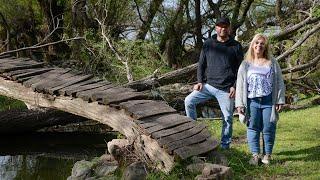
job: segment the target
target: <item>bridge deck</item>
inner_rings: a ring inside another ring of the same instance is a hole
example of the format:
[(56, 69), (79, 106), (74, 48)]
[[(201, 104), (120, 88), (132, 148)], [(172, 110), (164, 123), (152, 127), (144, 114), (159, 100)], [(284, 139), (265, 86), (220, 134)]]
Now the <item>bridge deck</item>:
[[(89, 103), (95, 102), (101, 106), (105, 106), (124, 111), (141, 130), (141, 133), (148, 136), (157, 141), (158, 145), (165, 150), (168, 154), (177, 156), (183, 159), (210, 151), (216, 148), (218, 145), (217, 141), (211, 137), (207, 129), (204, 125), (197, 123), (189, 118), (178, 114), (176, 110), (167, 105), (164, 101), (159, 101), (148, 99), (147, 95), (129, 88), (125, 88), (120, 86), (116, 86), (107, 81), (95, 78), (91, 75), (86, 75), (69, 69), (65, 69), (54, 67), (46, 67), (44, 63), (37, 62), (27, 58), (18, 58), (5, 56), (7, 57), (0, 57), (0, 75), (2, 79), (20, 84), (34, 92), (45, 94), (49, 97), (59, 97), (64, 96), (71, 97), (75, 99), (79, 98)], [(108, 125), (113, 126), (110, 122)]]

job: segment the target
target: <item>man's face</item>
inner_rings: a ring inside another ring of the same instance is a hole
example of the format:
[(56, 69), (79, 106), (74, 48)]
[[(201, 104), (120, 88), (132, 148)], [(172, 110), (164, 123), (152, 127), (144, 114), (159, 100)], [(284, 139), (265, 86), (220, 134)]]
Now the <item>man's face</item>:
[(229, 36), (230, 32), (230, 26), (227, 24), (218, 24), (217, 23), (216, 28), (217, 35), (223, 38), (225, 38)]

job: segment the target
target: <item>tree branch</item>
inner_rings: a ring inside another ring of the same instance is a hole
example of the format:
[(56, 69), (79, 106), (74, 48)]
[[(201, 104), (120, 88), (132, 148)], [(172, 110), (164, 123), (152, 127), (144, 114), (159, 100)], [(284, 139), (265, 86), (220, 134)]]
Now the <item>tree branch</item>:
[(312, 29), (307, 31), (292, 47), (276, 58), (278, 62), (279, 61), (280, 61), (284, 59), (295, 51), (301, 44), (313, 34), (319, 30), (320, 28), (320, 23), (317, 24), (317, 25), (312, 28)]
[(300, 71), (306, 69), (317, 65), (320, 60), (320, 55), (319, 55), (316, 57), (308, 63), (302, 65), (291, 67), (293, 68), (287, 68), (282, 70), (282, 73), (285, 74), (287, 73)]
[(23, 48), (13, 50), (4, 52), (2, 53), (0, 53), (0, 56), (4, 55), (18, 52), (27, 50), (31, 50), (38, 49), (40, 48), (49, 46), (57, 44), (64, 42), (75, 40), (86, 39), (83, 37), (73, 37), (75, 38), (63, 39), (62, 40), (49, 43), (36, 46), (25, 47)]
[(107, 36), (105, 30), (106, 28), (103, 22), (102, 23), (99, 19), (95, 18), (96, 22), (97, 21), (101, 27), (102, 34), (103, 38), (107, 41), (108, 45), (111, 50), (116, 56), (119, 61), (120, 59), (120, 62), (124, 65), (126, 69), (126, 73), (128, 81), (131, 82), (133, 81), (133, 77), (131, 71), (131, 70), (128, 64), (128, 60), (126, 58), (124, 59), (121, 57), (117, 50), (116, 50)]
[(313, 17), (309, 17), (299, 23), (290, 27), (285, 29), (285, 30), (275, 34), (270, 37), (271, 39), (278, 40), (282, 40), (288, 36), (289, 35), (299, 30), (300, 28), (305, 27), (305, 25), (314, 23), (319, 21), (320, 19), (320, 17), (316, 17), (312, 18)]
[(7, 36), (6, 39), (7, 37), (5, 45), (7, 46), (6, 49), (8, 52), (10, 48), (10, 35), (9, 26), (3, 14), (0, 12), (0, 16), (3, 23), (2, 23), (5, 29), (6, 29), (6, 34)]

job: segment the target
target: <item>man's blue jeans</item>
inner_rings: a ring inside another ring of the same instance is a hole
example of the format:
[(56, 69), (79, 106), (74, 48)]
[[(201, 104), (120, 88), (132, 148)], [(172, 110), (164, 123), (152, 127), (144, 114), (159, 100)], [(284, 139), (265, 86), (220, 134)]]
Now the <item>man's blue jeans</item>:
[(195, 120), (197, 119), (196, 106), (198, 104), (206, 101), (210, 99), (216, 98), (219, 104), (220, 108), (222, 112), (223, 122), (221, 137), (221, 146), (226, 149), (229, 148), (230, 142), (231, 144), (232, 132), (232, 125), (234, 106), (234, 98), (229, 98), (229, 93), (215, 88), (212, 86), (208, 84), (204, 84), (202, 89), (201, 91), (197, 91), (195, 90), (185, 98), (185, 105), (186, 115), (191, 118)]
[(250, 112), (250, 118), (248, 124), (247, 133), (247, 137), (250, 150), (253, 154), (259, 154), (260, 152), (260, 135), (262, 131), (264, 144), (263, 154), (272, 154), (272, 150), (274, 145), (276, 128), (276, 123), (274, 122), (270, 122), (270, 118), (272, 109), (271, 110), (272, 104), (272, 96), (270, 93), (270, 95), (262, 97), (256, 98), (248, 98), (248, 105)]

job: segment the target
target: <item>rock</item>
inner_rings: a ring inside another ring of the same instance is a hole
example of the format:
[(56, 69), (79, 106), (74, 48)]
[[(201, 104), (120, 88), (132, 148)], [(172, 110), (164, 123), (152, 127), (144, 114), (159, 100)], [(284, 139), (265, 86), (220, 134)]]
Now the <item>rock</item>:
[(146, 179), (147, 172), (146, 171), (146, 166), (144, 162), (138, 161), (140, 162), (135, 162), (130, 165), (124, 170), (123, 177), (122, 179), (125, 180), (142, 180)]
[(107, 176), (113, 173), (117, 170), (118, 166), (118, 165), (117, 161), (113, 161), (111, 162), (107, 162), (99, 163), (94, 170), (96, 176), (99, 177)]
[(228, 162), (227, 157), (223, 154), (219, 152), (215, 151), (210, 151), (212, 152), (208, 153), (208, 159), (215, 164), (219, 164), (224, 166), (228, 166)]
[(206, 162), (197, 156), (193, 156), (191, 159), (193, 163), (203, 163)]
[(205, 164), (206, 163), (193, 163), (195, 164), (191, 164), (187, 166), (187, 170), (191, 172), (191, 173), (198, 174), (196, 173), (201, 173), (204, 168)]
[(101, 156), (96, 160), (94, 162), (94, 174), (98, 177), (108, 176), (114, 172), (118, 167), (118, 162), (114, 159), (112, 155), (106, 154), (105, 154)]
[(205, 165), (202, 171), (202, 175), (205, 176), (210, 176), (210, 175), (219, 173), (221, 170), (221, 168), (217, 167), (218, 168), (207, 165)]
[(211, 175), (207, 177), (204, 177), (203, 175), (199, 175), (195, 177), (195, 180), (217, 180), (218, 179), (217, 175)]
[(118, 180), (119, 178), (115, 176), (111, 175), (109, 175), (107, 176), (94, 179), (97, 180)]
[(115, 160), (112, 155), (108, 154), (103, 154), (103, 155), (99, 157), (99, 161), (108, 162), (110, 162), (115, 161)]
[(194, 173), (200, 173), (201, 171), (201, 175), (199, 175), (194, 179), (199, 180), (203, 180), (222, 179), (232, 179), (232, 172), (230, 167), (228, 167), (216, 164), (206, 163), (198, 163), (196, 164), (192, 164), (187, 167), (187, 170)]
[(71, 180), (75, 179), (80, 180), (88, 178), (91, 176), (92, 172), (91, 168), (92, 168), (94, 164), (91, 162), (83, 160), (79, 161), (77, 161), (74, 165), (72, 169), (72, 175), (67, 179)]
[(112, 139), (114, 140), (110, 141), (107, 143), (108, 151), (115, 159), (119, 159), (117, 157), (122, 155), (122, 151), (121, 149), (125, 148), (125, 147), (130, 145), (128, 140), (124, 139)]

